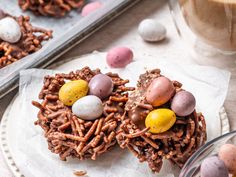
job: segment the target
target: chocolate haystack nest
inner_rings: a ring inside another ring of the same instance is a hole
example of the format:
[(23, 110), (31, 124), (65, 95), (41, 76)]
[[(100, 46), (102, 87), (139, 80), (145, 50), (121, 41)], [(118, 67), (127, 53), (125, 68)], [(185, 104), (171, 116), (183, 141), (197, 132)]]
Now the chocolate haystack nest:
[[(155, 134), (150, 133), (141, 120), (144, 120), (148, 113), (154, 109), (152, 105), (148, 104), (145, 99), (144, 93), (152, 81), (154, 79), (161, 76), (160, 73), (160, 69), (149, 71), (142, 75), (140, 77), (136, 90), (132, 92), (129, 96), (129, 100), (126, 105), (126, 109), (130, 117), (122, 121), (120, 128), (117, 134), (117, 139), (122, 149), (126, 147), (142, 162), (146, 161), (153, 172), (159, 172), (162, 166), (163, 159), (167, 159), (176, 164), (180, 167), (182, 167), (188, 158), (201, 146), (205, 143), (206, 139), (206, 127), (204, 118), (202, 114), (197, 114), (195, 110), (191, 115), (184, 117), (177, 117), (177, 120), (174, 125), (171, 129), (163, 133)], [(182, 86), (178, 81), (173, 81), (173, 85), (175, 86), (176, 92), (180, 91)], [(161, 107), (170, 108), (170, 101)]]
[(114, 86), (112, 93), (109, 97), (103, 100), (104, 110), (101, 117), (93, 121), (85, 121), (73, 115), (71, 107), (63, 105), (63, 104), (59, 99), (58, 92), (66, 80), (77, 80), (81, 79), (89, 82), (94, 75), (101, 73), (98, 69), (93, 71), (86, 67), (75, 72), (71, 72), (68, 74), (57, 74), (54, 76), (46, 76), (44, 79), (44, 85), (38, 97), (44, 101), (40, 103), (33, 101), (33, 105), (39, 108), (38, 119), (34, 124), (41, 126), (45, 133), (45, 136), (48, 142), (49, 149), (54, 153), (59, 154), (61, 159), (65, 161), (67, 157), (73, 157), (81, 160), (88, 158), (95, 160), (97, 156), (107, 151), (116, 144), (116, 130), (122, 119), (124, 119), (126, 114), (125, 109), (125, 104), (128, 99), (128, 95), (127, 91), (135, 90), (124, 85), (130, 81), (121, 79), (117, 74), (110, 73), (106, 74), (112, 79)]
[(24, 10), (29, 10), (33, 11), (36, 15), (50, 16), (57, 17), (61, 17), (65, 16), (65, 14), (73, 9), (79, 8), (84, 4), (84, 0), (18, 0), (19, 6)]
[(52, 36), (52, 31), (50, 31), (40, 28), (32, 26), (30, 22), (30, 18), (31, 17), (27, 16), (14, 17), (8, 14), (6, 14), (0, 10), (1, 18), (7, 17), (11, 17), (15, 19), (18, 23), (20, 25), (22, 36), (21, 34), (21, 39), (16, 43), (13, 44), (2, 40), (0, 38), (0, 68), (2, 68), (14, 62), (19, 60), (24, 57), (37, 51), (42, 48), (42, 42), (48, 40), (53, 37)]

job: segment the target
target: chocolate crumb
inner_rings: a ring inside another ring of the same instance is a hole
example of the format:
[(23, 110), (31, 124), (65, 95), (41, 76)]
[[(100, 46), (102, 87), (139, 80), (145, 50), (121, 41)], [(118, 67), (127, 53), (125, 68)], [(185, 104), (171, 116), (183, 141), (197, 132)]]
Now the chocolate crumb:
[(83, 176), (87, 175), (87, 171), (75, 171), (74, 174), (76, 176)]

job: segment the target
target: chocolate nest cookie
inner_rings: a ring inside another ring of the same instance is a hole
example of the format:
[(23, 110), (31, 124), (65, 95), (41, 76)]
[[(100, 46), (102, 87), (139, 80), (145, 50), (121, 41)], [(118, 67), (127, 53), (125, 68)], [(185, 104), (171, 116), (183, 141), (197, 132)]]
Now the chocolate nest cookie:
[[(41, 110), (38, 113), (38, 120), (34, 123), (40, 126), (43, 130), (48, 143), (48, 148), (54, 153), (59, 154), (61, 160), (66, 160), (67, 157), (77, 158), (81, 160), (88, 158), (95, 160), (97, 156), (104, 153), (117, 143), (116, 136), (116, 132), (121, 120), (125, 119), (126, 114), (125, 109), (125, 104), (128, 99), (128, 91), (134, 90), (134, 88), (127, 87), (124, 85), (130, 81), (121, 79), (118, 74), (108, 73), (106, 75), (101, 73), (99, 69), (95, 70), (91, 70), (88, 66), (75, 72), (71, 72), (68, 74), (57, 74), (54, 76), (46, 76), (44, 79), (44, 85), (39, 95), (39, 99), (44, 100), (40, 103), (33, 100), (32, 104)], [(95, 89), (99, 87), (96, 84), (102, 83), (100, 88), (97, 92), (101, 98), (102, 110), (101, 114), (98, 114), (99, 110), (94, 111), (93, 104), (96, 100), (92, 102), (92, 106), (88, 106), (88, 102), (82, 102), (88, 99), (96, 97), (90, 93), (92, 92), (96, 94), (96, 90), (93, 90), (91, 82), (96, 83)], [(63, 99), (63, 89), (65, 89), (67, 96), (74, 91), (65, 87), (65, 85), (72, 84), (81, 84), (78, 92), (73, 92), (77, 100), (72, 106), (71, 100), (73, 99), (67, 100)], [(112, 90), (108, 89), (106, 94), (101, 94), (104, 84), (106, 85), (105, 81), (94, 82), (99, 76), (109, 80), (110, 79), (112, 83)], [(80, 89), (87, 87), (85, 82), (89, 83), (89, 95)], [(77, 104), (81, 105), (78, 107), (80, 116), (77, 116)], [(79, 98), (77, 95), (83, 93), (85, 97)], [(84, 111), (88, 113), (85, 115), (81, 114)], [(89, 117), (89, 114), (94, 115)], [(94, 116), (98, 113), (97, 117)]]
[[(15, 17), (3, 12), (4, 11), (0, 10), (0, 16), (1, 24), (6, 30), (8, 25), (9, 26), (8, 28), (13, 28), (12, 24), (13, 22), (18, 29), (20, 36), (19, 40), (12, 42), (7, 41), (0, 38), (0, 68), (2, 68), (14, 62), (19, 60), (24, 57), (37, 51), (42, 48), (42, 42), (48, 40), (53, 37), (52, 36), (52, 31), (32, 26), (30, 22), (30, 17), (28, 16), (23, 16)], [(9, 31), (5, 30), (5, 37), (12, 38), (10, 35), (11, 35)]]
[(80, 8), (84, 4), (84, 0), (18, 0), (19, 5), (25, 12), (25, 10), (29, 10), (33, 11), (36, 15), (50, 16), (57, 17), (62, 17), (64, 16), (73, 9)]
[[(169, 97), (166, 102), (162, 102), (160, 106), (159, 104), (148, 97), (151, 85), (155, 85), (153, 82), (157, 79), (165, 77), (160, 74), (160, 69), (148, 71), (140, 76), (136, 90), (129, 94), (129, 99), (125, 106), (129, 116), (124, 121), (123, 119), (117, 134), (117, 139), (121, 148), (127, 148), (142, 162), (146, 161), (153, 172), (160, 172), (163, 163), (163, 159), (167, 159), (180, 167), (182, 167), (189, 157), (201, 146), (206, 142), (206, 126), (204, 116), (200, 113), (196, 113), (194, 107), (190, 108), (191, 113), (186, 113), (189, 115), (180, 116), (177, 114), (181, 114), (176, 107), (172, 105), (177, 94), (183, 91), (182, 84), (176, 81), (170, 81), (171, 86), (173, 87), (174, 91), (168, 96), (168, 89), (163, 92)], [(153, 128), (148, 119), (155, 119), (157, 122), (162, 121), (158, 126), (169, 126), (168, 129), (158, 127), (154, 124)], [(160, 120), (162, 116), (166, 117), (171, 114), (169, 123), (164, 120)], [(154, 95), (162, 91), (162, 88), (156, 88)], [(158, 95), (159, 100), (163, 100), (161, 95)], [(162, 111), (168, 111), (161, 115)], [(177, 116), (172, 110), (176, 111)], [(185, 108), (182, 112), (187, 110)], [(189, 106), (190, 104), (184, 104)], [(174, 119), (174, 121), (170, 121)], [(152, 133), (156, 131), (156, 133)]]

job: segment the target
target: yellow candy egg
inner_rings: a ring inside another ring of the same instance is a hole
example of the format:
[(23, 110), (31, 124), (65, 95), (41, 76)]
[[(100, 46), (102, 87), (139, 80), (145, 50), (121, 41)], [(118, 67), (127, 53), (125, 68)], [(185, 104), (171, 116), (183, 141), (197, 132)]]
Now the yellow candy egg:
[(148, 130), (152, 133), (160, 133), (164, 132), (168, 130), (173, 126), (176, 121), (176, 116), (174, 112), (172, 110), (164, 108), (160, 108), (162, 109), (157, 109), (150, 112), (147, 116), (145, 120), (145, 125), (146, 127), (150, 127), (150, 130)]
[(74, 80), (76, 81), (72, 81), (68, 82), (61, 87), (59, 91), (59, 98), (60, 100), (64, 105), (71, 106), (79, 99), (82, 97), (86, 96), (88, 92), (88, 83), (84, 80)]

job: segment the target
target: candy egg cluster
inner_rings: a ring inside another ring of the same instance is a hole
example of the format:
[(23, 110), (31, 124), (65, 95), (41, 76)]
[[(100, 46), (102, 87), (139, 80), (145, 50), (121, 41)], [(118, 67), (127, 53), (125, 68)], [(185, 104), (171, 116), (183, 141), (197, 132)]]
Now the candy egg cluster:
[(231, 176), (229, 174), (233, 175), (234, 177), (236, 174), (236, 146), (232, 144), (225, 144), (220, 147), (220, 148), (217, 156), (208, 157), (202, 162), (201, 167), (200, 174), (201, 172), (201, 177), (227, 177)]
[(22, 34), (21, 33), (20, 25), (18, 24), (16, 20), (10, 17), (5, 17), (0, 20), (0, 38), (4, 41), (11, 43), (15, 43), (19, 41), (21, 37)]
[[(194, 97), (190, 92), (186, 91), (183, 90), (176, 93), (176, 90), (171, 80), (163, 76), (160, 76), (153, 80), (148, 87), (145, 95), (146, 99), (147, 102), (152, 105), (155, 109), (148, 114), (145, 120), (145, 124), (146, 128), (150, 127), (149, 131), (152, 133), (162, 133), (168, 130), (173, 126), (176, 121), (176, 115), (182, 117), (190, 115), (193, 111), (194, 111), (196, 102)], [(158, 108), (160, 107), (165, 107), (163, 108)]]
[(70, 81), (66, 83), (60, 88), (59, 93), (59, 98), (62, 103), (67, 106), (72, 106), (72, 110), (73, 114), (84, 120), (94, 120), (98, 118), (102, 115), (103, 111), (103, 107), (102, 100), (103, 99), (109, 96), (112, 92), (113, 88), (113, 84), (112, 79), (108, 76), (104, 74), (98, 74), (91, 78), (91, 79), (89, 83), (87, 81), (83, 80), (78, 80)]

